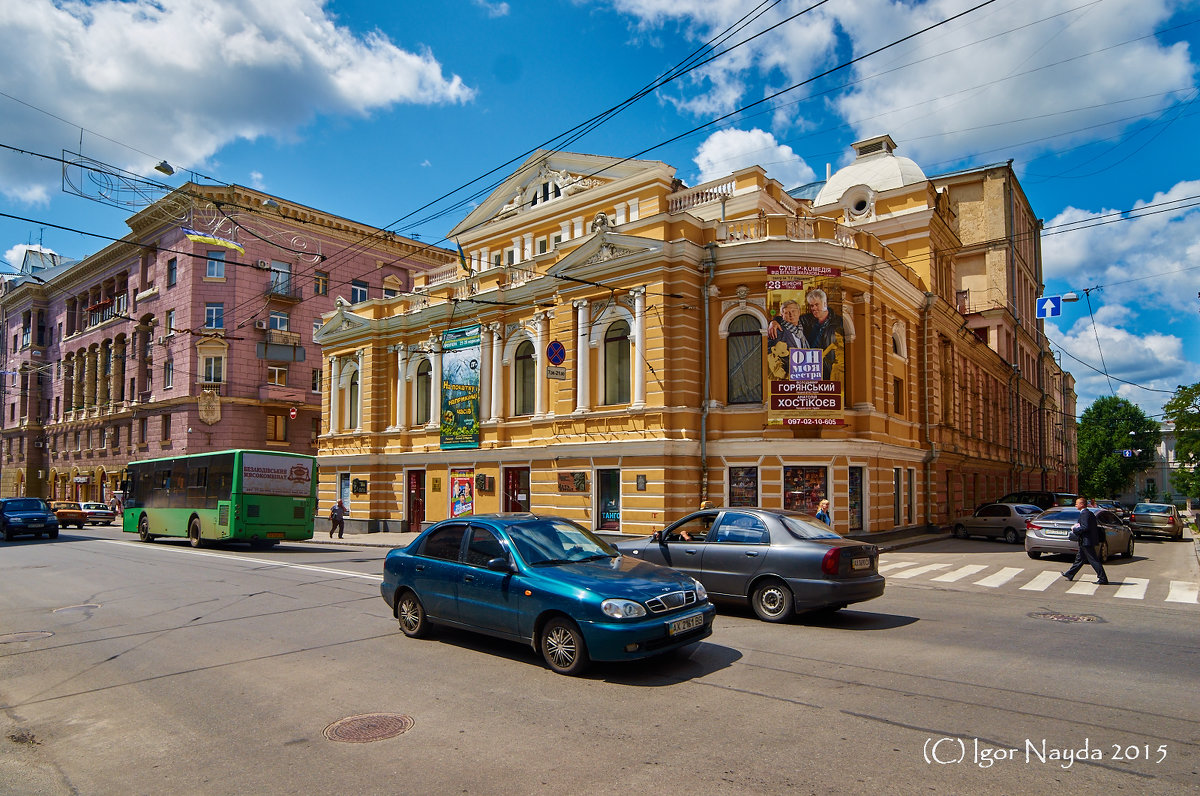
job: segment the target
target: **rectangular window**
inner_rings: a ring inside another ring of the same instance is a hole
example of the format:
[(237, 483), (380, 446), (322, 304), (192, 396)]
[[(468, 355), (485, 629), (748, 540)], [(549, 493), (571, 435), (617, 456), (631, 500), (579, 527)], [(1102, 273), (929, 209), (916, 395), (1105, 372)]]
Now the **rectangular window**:
[(175, 328), (175, 322), (176, 312), (174, 309), (166, 310), (165, 318), (166, 324), (165, 335), (169, 336), (174, 334)]
[(165, 390), (173, 387), (173, 360), (168, 359), (164, 362), (163, 369), (163, 386)]
[(847, 510), (850, 532), (863, 531), (863, 466), (850, 466), (848, 474), (848, 485)]
[(313, 339), (315, 340), (316, 335), (320, 330), (323, 324), (323, 322), (319, 319), (313, 321), (313, 325), (312, 329)]
[(267, 414), (267, 428), (266, 437), (267, 441), (276, 442), (283, 442), (287, 440), (286, 427), (287, 417), (282, 414)]
[(382, 294), (384, 298), (394, 298), (398, 296), (399, 292), (396, 288), (385, 286), (382, 290)]
[(206, 277), (211, 278), (225, 278), (225, 251), (207, 251), (207, 258)]
[(548, 243), (547, 238), (538, 238), (536, 242), (536, 250), (538, 254), (542, 254), (547, 252), (548, 248)]
[(786, 466), (783, 471), (784, 509), (816, 514), (820, 500), (828, 496), (827, 471), (825, 467)]
[(269, 328), (273, 330), (287, 331), (289, 327), (289, 317), (288, 313), (280, 311), (271, 311), (269, 315)]
[(167, 286), (172, 287), (176, 285), (177, 281), (177, 258), (170, 258), (167, 262)]
[(311, 390), (312, 392), (317, 393), (321, 392), (322, 386), (322, 381), (321, 377), (322, 371), (318, 368), (312, 369)]
[(916, 473), (915, 469), (907, 469), (907, 485), (906, 518), (906, 523), (910, 525), (914, 523), (915, 509)]
[(503, 264), (503, 257), (502, 253), (498, 252), (493, 255), (492, 259), (492, 263), (493, 267), (500, 268)]
[(171, 439), (171, 414), (163, 414), (161, 417), (161, 441), (165, 443)]
[(561, 245), (563, 237), (561, 233), (555, 233), (551, 238), (551, 248), (557, 248)]
[(224, 358), (220, 356), (205, 356), (203, 363), (203, 381), (210, 383), (219, 383), (223, 382), (223, 364)]
[(729, 467), (729, 506), (740, 507), (759, 506), (758, 489), (758, 467)]
[(139, 420), (139, 432), (138, 430), (139, 437), (138, 442), (141, 444), (145, 444), (148, 439), (148, 417), (141, 417)]
[(893, 409), (895, 414), (900, 415), (904, 415), (904, 384), (902, 379), (898, 378), (893, 378)]
[(224, 328), (223, 315), (223, 303), (216, 302), (214, 303), (206, 303), (205, 308), (205, 328), (214, 329), (220, 329)]
[(272, 366), (267, 367), (267, 384), (277, 386), (287, 386), (287, 378), (288, 370), (287, 366)]
[(351, 284), (351, 303), (356, 304), (368, 300), (369, 290), (366, 282), (359, 280), (354, 280)]
[(903, 491), (902, 470), (899, 468), (894, 468), (893, 473), (893, 482), (894, 498), (893, 503), (894, 525), (899, 527), (902, 523), (902, 507)]
[(316, 271), (314, 277), (314, 294), (319, 295), (327, 295), (329, 288), (329, 274), (326, 272)]

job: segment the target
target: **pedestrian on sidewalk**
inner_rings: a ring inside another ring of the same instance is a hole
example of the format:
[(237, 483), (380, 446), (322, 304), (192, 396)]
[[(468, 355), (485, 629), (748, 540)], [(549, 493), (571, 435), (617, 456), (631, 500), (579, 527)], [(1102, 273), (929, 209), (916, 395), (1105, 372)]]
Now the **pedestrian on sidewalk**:
[(1072, 527), (1078, 534), (1078, 549), (1073, 565), (1061, 575), (1070, 582), (1085, 563), (1089, 564), (1096, 572), (1098, 585), (1105, 585), (1109, 584), (1103, 565), (1098, 556), (1096, 549), (1100, 542), (1100, 534), (1105, 532), (1099, 527), (1095, 516), (1088, 506), (1088, 500), (1081, 496), (1075, 500), (1075, 507), (1080, 511), (1078, 524)]
[(815, 516), (828, 526), (831, 526), (831, 518), (829, 513), (830, 503), (828, 499), (820, 499), (818, 506), (818, 511)]
[(344, 516), (346, 512), (343, 500), (338, 500), (336, 504), (331, 508), (330, 514), (331, 526), (329, 532), (330, 538), (333, 538), (336, 530), (338, 539), (343, 538), (344, 526)]

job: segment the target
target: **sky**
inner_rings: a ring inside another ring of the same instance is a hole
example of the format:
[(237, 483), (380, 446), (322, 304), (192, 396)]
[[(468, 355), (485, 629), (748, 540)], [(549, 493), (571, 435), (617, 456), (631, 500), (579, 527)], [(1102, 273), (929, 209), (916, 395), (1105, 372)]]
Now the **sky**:
[[(790, 189), (822, 178), (851, 160), (851, 142), (885, 133), (930, 176), (1010, 160), (1036, 213), (1043, 221), (1044, 295), (1078, 294), (1044, 328), (1064, 367), (1075, 376), (1080, 414), (1098, 397), (1118, 394), (1156, 418), (1178, 385), (1200, 382), (1200, 73), (1200, 0), (538, 0), (451, 0), (420, 4), (346, 0), (24, 0), (0, 4), (0, 271), (13, 270), (30, 246), (81, 259), (129, 232), (124, 220), (138, 209), (95, 200), (104, 187), (60, 163), (81, 155), (173, 189), (190, 178), (249, 186), (347, 218), (436, 243), (535, 148), (666, 161), (691, 186), (757, 163)], [(164, 159), (178, 171), (169, 178), (153, 170)]]

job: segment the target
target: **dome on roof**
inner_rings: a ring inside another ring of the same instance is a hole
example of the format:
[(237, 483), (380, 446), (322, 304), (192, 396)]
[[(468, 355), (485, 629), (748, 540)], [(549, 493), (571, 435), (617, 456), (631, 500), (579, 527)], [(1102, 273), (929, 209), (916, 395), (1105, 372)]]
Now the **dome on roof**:
[(847, 191), (856, 186), (865, 186), (874, 192), (882, 192), (903, 186), (926, 181), (927, 177), (919, 166), (912, 159), (894, 155), (895, 144), (889, 136), (885, 135), (852, 144), (858, 156), (852, 163), (834, 173), (821, 189), (814, 202), (814, 206), (818, 207), (839, 202)]

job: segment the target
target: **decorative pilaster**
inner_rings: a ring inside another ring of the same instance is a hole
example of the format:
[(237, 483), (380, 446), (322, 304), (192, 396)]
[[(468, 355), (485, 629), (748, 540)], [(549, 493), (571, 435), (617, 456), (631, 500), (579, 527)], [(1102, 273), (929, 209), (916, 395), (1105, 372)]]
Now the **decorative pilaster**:
[(634, 288), (630, 291), (634, 300), (634, 347), (631, 353), (632, 379), (633, 394), (630, 408), (637, 410), (645, 407), (645, 381), (646, 359), (645, 324), (646, 300), (646, 290), (644, 286)]
[(587, 300), (580, 299), (571, 302), (576, 312), (577, 337), (576, 350), (577, 363), (576, 370), (576, 403), (575, 414), (581, 414), (590, 410), (590, 335), (588, 312), (589, 304)]

